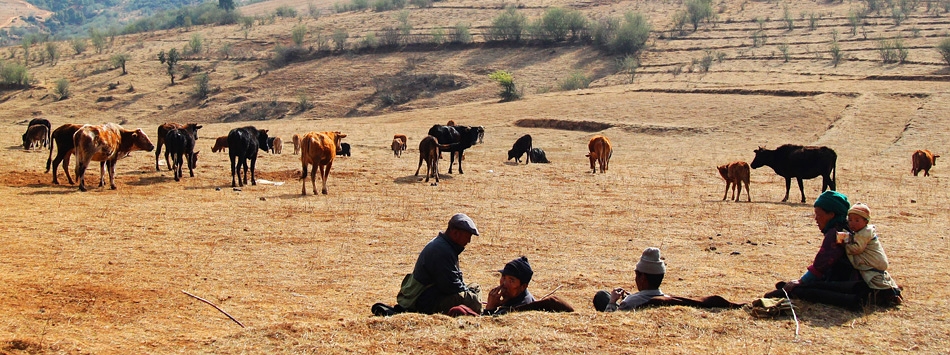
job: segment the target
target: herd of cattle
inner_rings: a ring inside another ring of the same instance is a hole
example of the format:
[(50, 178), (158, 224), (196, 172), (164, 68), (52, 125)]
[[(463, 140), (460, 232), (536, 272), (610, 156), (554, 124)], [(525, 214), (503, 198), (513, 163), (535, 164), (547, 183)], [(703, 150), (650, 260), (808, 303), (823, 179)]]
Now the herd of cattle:
[[(52, 182), (59, 185), (57, 167), (61, 164), (69, 184), (74, 183), (67, 169), (71, 154), (77, 157), (75, 172), (80, 191), (86, 191), (84, 175), (91, 160), (100, 162), (100, 187), (104, 186), (105, 168), (108, 168), (111, 190), (116, 188), (114, 180), (116, 162), (136, 150), (155, 151), (156, 172), (160, 170), (159, 160), (163, 146), (166, 146), (165, 158), (167, 169), (173, 171), (175, 181), (181, 181), (184, 163), (188, 164), (189, 174), (193, 178), (199, 151), (194, 149), (201, 125), (195, 124), (164, 123), (158, 127), (157, 144), (153, 145), (143, 130), (126, 130), (117, 124), (91, 125), (65, 124), (53, 130), (48, 119), (38, 118), (30, 121), (26, 132), (22, 135), (24, 149), (29, 150), (38, 147), (48, 147), (50, 151), (46, 166), (46, 174), (52, 169)], [(837, 155), (831, 148), (785, 144), (772, 151), (759, 146), (751, 164), (740, 161), (718, 166), (718, 172), (726, 182), (725, 201), (731, 186), (733, 193), (730, 200), (739, 201), (744, 183), (748, 201), (752, 201), (749, 192), (750, 170), (768, 166), (785, 179), (786, 192), (783, 202), (788, 200), (792, 177), (796, 179), (801, 193), (801, 203), (806, 202), (802, 180), (822, 176), (822, 191), (828, 189), (835, 190), (835, 170)], [(422, 164), (426, 164), (425, 182), (432, 177), (439, 182), (438, 165), (442, 152), (450, 152), (448, 173), (452, 173), (454, 163), (457, 156), (459, 174), (463, 174), (464, 150), (483, 142), (485, 130), (482, 126), (462, 126), (450, 121), (445, 125), (433, 125), (419, 144), (419, 162), (415, 175), (419, 174)], [(255, 171), (258, 150), (281, 155), (283, 141), (278, 137), (268, 137), (268, 131), (250, 126), (232, 129), (227, 136), (217, 137), (211, 152), (219, 152), (227, 148), (230, 160), (232, 188), (247, 185), (250, 170), (250, 185), (256, 185)], [(313, 193), (317, 194), (315, 178), (319, 169), (322, 182), (321, 194), (327, 194), (327, 180), (335, 155), (350, 156), (350, 145), (341, 141), (347, 134), (336, 132), (312, 132), (301, 135), (293, 135), (294, 154), (300, 154), (301, 166), (302, 195), (306, 195), (306, 178), (309, 166)], [(611, 141), (603, 135), (596, 135), (588, 142), (590, 171), (606, 173), (613, 151)], [(542, 149), (533, 147), (531, 135), (525, 135), (517, 139), (508, 153), (508, 159), (520, 164), (522, 156), (527, 155), (526, 163), (549, 163)], [(912, 172), (915, 177), (922, 170), (927, 177), (938, 156), (927, 150), (917, 150), (912, 155)], [(395, 157), (400, 157), (407, 147), (408, 140), (405, 134), (395, 134), (390, 147)], [(58, 147), (56, 158), (52, 154), (54, 145)]]

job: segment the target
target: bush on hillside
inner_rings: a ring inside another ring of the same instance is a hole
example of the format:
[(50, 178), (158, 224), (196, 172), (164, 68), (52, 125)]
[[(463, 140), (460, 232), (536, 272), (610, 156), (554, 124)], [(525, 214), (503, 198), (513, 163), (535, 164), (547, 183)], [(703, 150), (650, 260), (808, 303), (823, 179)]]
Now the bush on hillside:
[(525, 15), (518, 12), (517, 8), (508, 6), (502, 14), (498, 16), (492, 21), (492, 25), (485, 36), (486, 41), (515, 42), (520, 42), (524, 33), (527, 21)]
[(513, 101), (519, 99), (521, 95), (517, 89), (511, 74), (503, 70), (499, 70), (488, 75), (490, 79), (499, 83), (503, 90), (499, 94), (503, 101)]
[(71, 93), (69, 87), (69, 82), (66, 78), (61, 78), (56, 81), (55, 85), (54, 92), (57, 97), (57, 100), (64, 100), (70, 97)]
[(573, 72), (571, 75), (558, 82), (558, 87), (563, 91), (567, 91), (574, 90), (583, 89), (588, 87), (592, 80), (582, 73), (580, 72)]
[(17, 63), (6, 63), (0, 60), (0, 83), (7, 85), (26, 86), (32, 84), (32, 79), (25, 65)]
[(940, 54), (946, 64), (950, 67), (950, 38), (945, 38), (939, 42), (935, 48)]

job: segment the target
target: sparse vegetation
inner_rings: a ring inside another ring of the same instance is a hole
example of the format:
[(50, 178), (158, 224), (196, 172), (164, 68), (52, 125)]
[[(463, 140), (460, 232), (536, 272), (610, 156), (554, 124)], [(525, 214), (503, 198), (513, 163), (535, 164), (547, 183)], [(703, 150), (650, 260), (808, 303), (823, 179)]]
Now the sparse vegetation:
[(460, 22), (455, 25), (453, 29), (451, 42), (456, 43), (467, 44), (472, 42), (473, 38), (470, 32), (469, 28), (469, 24)]
[(203, 46), (204, 41), (202, 37), (199, 33), (195, 33), (190, 36), (190, 38), (186, 47), (187, 49), (187, 54), (194, 55), (201, 53)]
[(297, 11), (295, 8), (288, 5), (281, 5), (274, 11), (274, 15), (278, 17), (287, 18), (293, 18), (298, 16)]
[(944, 38), (939, 42), (935, 48), (939, 53), (946, 64), (950, 67), (950, 38)]
[(514, 82), (512, 74), (506, 71), (499, 70), (489, 74), (489, 78), (494, 81), (498, 82), (502, 89), (499, 95), (504, 102), (513, 101), (521, 98)]
[(54, 93), (59, 101), (64, 100), (69, 98), (71, 94), (69, 86), (71, 85), (68, 80), (64, 78), (59, 78), (55, 83)]
[(126, 64), (130, 57), (129, 53), (120, 53), (110, 56), (110, 62), (114, 68), (122, 68), (122, 76), (127, 74), (126, 68)]
[(789, 50), (789, 46), (787, 40), (786, 41), (779, 44), (777, 46), (784, 59), (784, 62), (789, 62), (790, 58)]
[(843, 54), (841, 50), (840, 46), (835, 39), (831, 44), (829, 51), (831, 55), (833, 67), (837, 67), (840, 62), (843, 58)]
[(210, 84), (210, 76), (206, 73), (201, 73), (196, 77), (195, 84), (192, 94), (193, 97), (200, 100), (207, 98), (211, 91)]
[(293, 27), (291, 35), (292, 41), (294, 45), (298, 47), (302, 46), (308, 31), (306, 25), (302, 24), (298, 24)]
[(877, 40), (878, 45), (878, 49), (879, 55), (883, 64), (894, 63), (898, 61), (898, 54), (896, 50), (893, 41), (882, 38)]
[(54, 42), (46, 42), (45, 45), (46, 57), (49, 61), (50, 66), (55, 66), (57, 62), (60, 57), (60, 53), (59, 46)]
[(180, 56), (176, 48), (172, 48), (166, 56), (166, 51), (162, 50), (158, 55), (159, 62), (166, 65), (166, 72), (170, 77), (171, 85), (174, 85), (175, 75), (175, 67), (180, 59)]
[(617, 67), (619, 73), (625, 73), (630, 75), (630, 82), (634, 81), (637, 69), (639, 68), (640, 62), (638, 57), (632, 55), (628, 55), (618, 59)]
[(794, 26), (794, 19), (791, 14), (791, 12), (787, 3), (784, 5), (783, 16), (783, 21), (785, 22), (787, 31), (793, 31), (795, 27)]
[(685, 4), (686, 6), (686, 17), (693, 26), (694, 33), (698, 28), (699, 24), (713, 20), (715, 16), (712, 7), (712, 0), (687, 0)]
[(647, 40), (652, 27), (642, 14), (633, 12), (627, 12), (622, 20), (615, 18), (608, 18), (603, 20), (594, 27), (593, 31), (593, 38), (594, 44), (607, 52), (622, 55), (636, 54), (645, 48)]
[(298, 113), (302, 113), (311, 110), (314, 106), (308, 95), (304, 92), (299, 92), (297, 96), (298, 109)]
[(288, 47), (277, 45), (274, 50), (274, 55), (269, 61), (269, 65), (273, 68), (280, 68), (299, 60), (306, 56), (306, 50), (298, 46), (292, 46)]
[(346, 30), (342, 29), (338, 29), (333, 32), (332, 37), (334, 43), (334, 47), (337, 52), (345, 50), (346, 41), (349, 36)]
[(757, 30), (752, 33), (753, 48), (754, 47), (760, 47), (765, 45), (767, 36), (764, 30)]
[(87, 44), (86, 39), (76, 37), (78, 38), (75, 38), (70, 41), (70, 45), (76, 55), (82, 54), (86, 49), (87, 48)]
[(565, 78), (558, 82), (558, 87), (563, 91), (568, 91), (587, 88), (592, 80), (584, 74), (580, 72), (575, 71)]
[(515, 7), (509, 5), (502, 14), (494, 18), (492, 25), (488, 30), (485, 36), (486, 41), (520, 42), (526, 26), (526, 17), (518, 11)]
[(709, 50), (706, 50), (703, 57), (697, 62), (700, 68), (700, 71), (704, 73), (708, 72), (715, 58), (713, 52)]
[(30, 85), (32, 82), (32, 78), (26, 66), (18, 63), (6, 63), (0, 60), (0, 83), (7, 85), (26, 86)]
[(861, 19), (859, 15), (855, 10), (851, 10), (848, 15), (848, 22), (851, 29), (851, 35), (854, 36), (857, 34), (857, 28), (860, 23)]

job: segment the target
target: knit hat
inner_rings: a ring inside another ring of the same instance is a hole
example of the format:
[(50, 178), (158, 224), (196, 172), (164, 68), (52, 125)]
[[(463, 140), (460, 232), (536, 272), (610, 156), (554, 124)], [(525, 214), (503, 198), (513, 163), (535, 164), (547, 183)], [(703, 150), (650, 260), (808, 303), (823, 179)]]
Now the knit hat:
[(840, 193), (836, 191), (829, 190), (822, 193), (815, 201), (814, 207), (818, 207), (828, 212), (834, 213), (835, 217), (830, 222), (829, 226), (846, 223), (847, 213), (851, 205), (846, 195)]
[(503, 269), (498, 271), (503, 275), (507, 275), (512, 276), (520, 280), (522, 284), (528, 284), (533, 276), (533, 272), (527, 258), (523, 256), (507, 263)]
[(639, 261), (636, 266), (636, 271), (648, 274), (665, 274), (666, 270), (665, 262), (661, 258), (659, 248), (651, 247), (644, 250)]
[(478, 231), (473, 220), (465, 214), (459, 213), (452, 216), (448, 224), (448, 227), (465, 231), (477, 236), (480, 235)]
[(862, 203), (857, 203), (849, 209), (848, 214), (855, 214), (864, 218), (867, 220), (870, 220), (870, 209), (866, 204)]

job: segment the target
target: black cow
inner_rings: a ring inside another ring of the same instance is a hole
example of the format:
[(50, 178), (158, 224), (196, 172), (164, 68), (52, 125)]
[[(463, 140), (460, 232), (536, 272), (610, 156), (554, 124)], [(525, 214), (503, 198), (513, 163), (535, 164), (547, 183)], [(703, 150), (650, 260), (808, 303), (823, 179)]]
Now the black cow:
[[(83, 126), (78, 124), (65, 124), (52, 131), (52, 142), (49, 147), (50, 151), (46, 166), (46, 172), (48, 173), (52, 164), (52, 173), (53, 183), (59, 185), (57, 174), (57, 167), (61, 164), (65, 175), (70, 185), (74, 184), (73, 180), (69, 174), (68, 168), (70, 157), (74, 152), (74, 144), (73, 135)], [(59, 148), (55, 158), (52, 157), (53, 143)]]
[(461, 157), (465, 150), (477, 143), (479, 133), (479, 129), (475, 127), (459, 126), (449, 126), (435, 125), (429, 130), (428, 135), (435, 137), (440, 145), (449, 144), (448, 148), (442, 149), (442, 151), (450, 152), (450, 167), (448, 171), (451, 175), (456, 153), (459, 157), (459, 174), (463, 174), (462, 161)]
[[(250, 160), (251, 180), (251, 185), (256, 185), (255, 167), (258, 154), (258, 149), (265, 152), (269, 151), (267, 130), (259, 130), (252, 126), (237, 128), (231, 130), (228, 135), (229, 156), (231, 165), (232, 187), (243, 186), (247, 184), (248, 160)], [(242, 180), (240, 173), (241, 166), (244, 170), (244, 175)], [(237, 175), (237, 182), (235, 182), (235, 175)]]
[(837, 154), (831, 149), (823, 146), (806, 146), (787, 144), (781, 146), (774, 150), (770, 150), (760, 147), (754, 151), (756, 155), (751, 164), (751, 168), (756, 169), (763, 166), (769, 166), (779, 175), (785, 178), (786, 194), (781, 202), (787, 202), (789, 194), (791, 178), (796, 178), (801, 192), (801, 203), (806, 203), (803, 187), (803, 179), (810, 179), (819, 176), (823, 177), (822, 192), (829, 188), (835, 190), (835, 170)]
[[(515, 159), (516, 163), (520, 163), (520, 160), (523, 155), (530, 152), (532, 149), (532, 137), (527, 134), (516, 140), (517, 141), (513, 144), (513, 148), (508, 151), (508, 160)], [(525, 163), (527, 164), (531, 162), (531, 156), (529, 153)]]
[(351, 153), (350, 148), (351, 150), (350, 144), (346, 143), (340, 143), (340, 145), (341, 149), (335, 153), (337, 154), (335, 155), (342, 156), (351, 156)]
[(528, 153), (528, 157), (532, 162), (537, 163), (551, 163), (546, 157), (545, 151), (540, 148), (532, 148)]
[(43, 145), (43, 147), (47, 147), (47, 146), (51, 147), (52, 141), (52, 130), (50, 121), (44, 118), (36, 118), (31, 120), (30, 120), (27, 126), (27, 133), (24, 133), (22, 137), (25, 146), (27, 143), (27, 138), (28, 140), (27, 134), (29, 131), (29, 127), (39, 124), (45, 126), (47, 129), (47, 135), (46, 144)]
[(172, 169), (175, 181), (179, 181), (183, 175), (183, 157), (187, 159), (190, 177), (194, 177), (193, 169), (196, 167), (197, 157), (199, 152), (194, 152), (197, 129), (186, 126), (186, 129), (172, 129), (167, 132), (164, 141), (166, 148), (166, 153), (171, 155), (172, 161)]
[[(197, 130), (203, 127), (195, 123), (182, 124), (171, 122), (166, 122), (158, 127), (157, 138), (157, 142), (155, 145), (155, 153), (156, 171), (160, 171), (159, 164), (159, 158), (161, 154), (164, 143), (164, 139), (167, 134), (167, 132), (173, 129), (188, 129), (194, 132), (195, 139), (198, 138)], [(166, 164), (170, 171), (172, 168), (169, 158), (169, 154), (166, 150), (165, 156)]]

